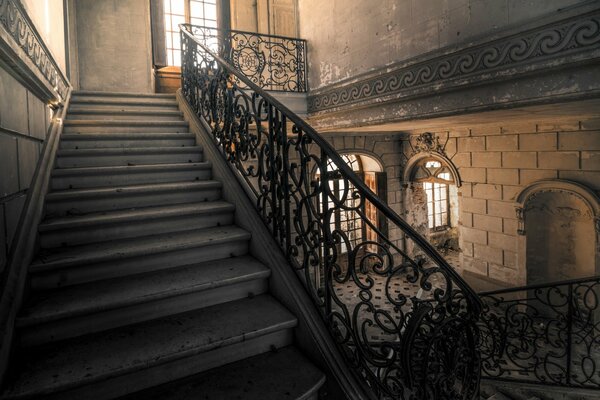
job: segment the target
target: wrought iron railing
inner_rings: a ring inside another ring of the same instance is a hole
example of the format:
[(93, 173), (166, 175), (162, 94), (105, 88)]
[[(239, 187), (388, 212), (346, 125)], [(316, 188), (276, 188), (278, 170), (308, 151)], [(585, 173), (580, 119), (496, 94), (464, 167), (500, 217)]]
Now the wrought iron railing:
[(582, 387), (600, 389), (600, 277), (596, 277), (542, 285), (528, 286), (485, 293), (481, 294), (484, 305), (480, 326), (481, 354), (482, 358), (482, 376), (487, 378), (562, 386)]
[[(209, 47), (213, 49), (222, 44), (222, 54), (228, 62), (253, 83), (265, 90), (272, 91), (297, 92), (307, 92), (307, 77), (306, 58), (307, 44), (303, 39), (233, 30), (224, 31), (216, 28), (188, 25), (190, 29), (195, 30), (197, 35), (201, 35)], [(249, 88), (243, 81), (232, 76), (239, 88)]]
[[(479, 365), (477, 320), (482, 306), (478, 297), (433, 247), (367, 187), (326, 140), (304, 121), (249, 79), (227, 60), (228, 44), (209, 31), (188, 25), (181, 25), (182, 59), (182, 93), (199, 117), (205, 121), (223, 155), (251, 190), (258, 212), (303, 282), (345, 358), (358, 377), (379, 398), (412, 399), (471, 399), (477, 394), (480, 371)], [(349, 238), (343, 226), (333, 222), (349, 220), (348, 215), (356, 217), (371, 232), (363, 237)], [(364, 211), (366, 204), (376, 209), (377, 219), (370, 219)]]

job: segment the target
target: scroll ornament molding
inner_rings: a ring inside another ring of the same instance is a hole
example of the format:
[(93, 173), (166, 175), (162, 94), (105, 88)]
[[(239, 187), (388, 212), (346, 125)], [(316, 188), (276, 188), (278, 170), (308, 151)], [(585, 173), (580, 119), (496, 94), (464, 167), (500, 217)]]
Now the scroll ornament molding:
[(424, 132), (416, 137), (412, 155), (413, 156), (420, 153), (428, 153), (435, 152), (445, 156), (444, 146), (440, 144), (438, 136), (430, 132)]
[(500, 69), (513, 68), (519, 65), (550, 57), (559, 57), (580, 50), (595, 48), (600, 44), (600, 13), (584, 15), (567, 21), (562, 21), (551, 27), (546, 26), (526, 32), (521, 37), (510, 36), (482, 45), (468, 48), (386, 73), (379, 76), (338, 87), (310, 96), (308, 100), (308, 112), (316, 112), (347, 105), (376, 97), (399, 93), (403, 91), (450, 79), (467, 77)]
[(44, 44), (41, 38), (26, 15), (18, 0), (0, 0), (0, 24), (15, 41), (18, 46), (22, 49), (55, 91), (61, 97), (57, 100), (62, 100), (66, 98), (69, 85)]

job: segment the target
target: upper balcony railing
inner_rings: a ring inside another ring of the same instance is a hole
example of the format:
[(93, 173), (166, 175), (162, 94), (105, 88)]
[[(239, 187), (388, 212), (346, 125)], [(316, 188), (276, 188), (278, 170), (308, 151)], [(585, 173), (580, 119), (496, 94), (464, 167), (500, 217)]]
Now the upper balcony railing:
[[(264, 90), (273, 91), (296, 92), (302, 93), (307, 92), (307, 76), (306, 59), (307, 45), (305, 40), (283, 36), (255, 33), (237, 30), (222, 30), (214, 28), (189, 25), (196, 33), (205, 39), (210, 48), (215, 49), (218, 43), (222, 43), (225, 58), (242, 74), (252, 82)], [(234, 77), (238, 86), (242, 88), (248, 88), (243, 81)]]
[[(245, 184), (261, 217), (290, 263), (295, 269), (355, 376), (375, 396), (381, 398), (433, 400), (448, 399), (472, 399), (477, 395), (480, 372), (477, 322), (482, 305), (478, 297), (434, 247), (375, 194), (320, 134), (241, 71), (230, 58), (234, 45), (216, 31), (189, 25), (181, 25), (182, 61), (182, 93), (192, 108), (205, 123), (222, 154)], [(369, 234), (350, 237), (350, 224), (360, 223)]]
[(483, 293), (481, 297), (484, 303), (484, 309), (480, 323), (482, 367), (482, 376), (492, 379), (584, 388), (600, 389), (600, 277), (588, 278), (540, 285), (528, 286)]

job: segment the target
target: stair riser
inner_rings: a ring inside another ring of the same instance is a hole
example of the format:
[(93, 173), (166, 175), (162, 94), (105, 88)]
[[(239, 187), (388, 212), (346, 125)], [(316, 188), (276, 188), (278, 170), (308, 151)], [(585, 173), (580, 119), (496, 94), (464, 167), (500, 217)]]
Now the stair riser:
[(202, 153), (198, 151), (187, 153), (144, 154), (119, 155), (93, 156), (86, 155), (78, 156), (59, 156), (56, 160), (56, 166), (59, 168), (84, 167), (105, 166), (113, 166), (140, 165), (162, 164), (175, 163), (198, 162), (202, 161)]
[(40, 239), (42, 248), (53, 248), (113, 240), (117, 240), (149, 235), (187, 230), (229, 225), (233, 223), (233, 212), (198, 215), (191, 214), (164, 218), (142, 220), (111, 224), (90, 226), (83, 228), (72, 228), (51, 232), (41, 232)]
[(163, 115), (159, 113), (141, 114), (120, 112), (92, 113), (79, 112), (71, 110), (69, 110), (69, 118), (79, 120), (116, 120), (139, 121), (182, 121), (182, 114), (171, 114)]
[(47, 215), (56, 216), (64, 216), (71, 212), (79, 214), (123, 209), (164, 205), (169, 205), (216, 200), (221, 197), (221, 192), (220, 188), (211, 188), (211, 189), (187, 191), (178, 191), (139, 195), (124, 194), (101, 198), (83, 198), (64, 201), (46, 202)]
[(160, 172), (162, 171), (150, 172), (129, 173), (110, 175), (82, 175), (67, 177), (53, 177), (51, 181), (51, 186), (53, 190), (117, 186), (143, 184), (209, 180), (212, 176), (212, 171), (208, 168), (198, 168), (189, 170)]
[(175, 314), (191, 311), (248, 297), (249, 294), (258, 295), (268, 292), (268, 279), (256, 279), (248, 281), (224, 286), (213, 289), (177, 295), (162, 299), (124, 307), (112, 310), (35, 325), (24, 328), (20, 331), (21, 335), (21, 345), (26, 346), (33, 346), (101, 331), (159, 318)]
[(186, 125), (172, 124), (174, 125), (166, 124), (156, 125), (148, 124), (150, 125), (132, 126), (126, 124), (120, 125), (103, 125), (99, 124), (97, 125), (86, 125), (82, 126), (74, 125), (66, 125), (63, 130), (64, 133), (97, 133), (112, 132), (116, 133), (131, 132), (151, 133), (174, 132), (185, 133), (189, 132), (189, 127)]
[(128, 148), (151, 147), (157, 148), (172, 147), (197, 146), (194, 138), (183, 138), (181, 139), (154, 139), (132, 140), (65, 140), (61, 140), (60, 149), (85, 149), (108, 148)]
[(34, 272), (31, 276), (31, 285), (34, 290), (55, 288), (93, 281), (120, 277), (194, 264), (200, 261), (204, 262), (218, 259), (247, 254), (248, 250), (248, 240), (240, 240), (169, 252), (115, 260), (97, 263), (89, 263), (46, 272)]
[[(281, 348), (290, 345), (293, 341), (293, 333), (291, 329), (283, 329), (278, 331), (242, 341), (242, 342), (224, 346), (213, 350), (197, 354), (132, 373), (111, 378), (64, 392), (46, 395), (43, 399), (50, 400), (79, 400), (83, 399), (90, 400), (102, 400), (111, 399), (179, 379), (246, 358), (268, 352), (274, 347)], [(20, 397), (10, 397), (16, 399)]]

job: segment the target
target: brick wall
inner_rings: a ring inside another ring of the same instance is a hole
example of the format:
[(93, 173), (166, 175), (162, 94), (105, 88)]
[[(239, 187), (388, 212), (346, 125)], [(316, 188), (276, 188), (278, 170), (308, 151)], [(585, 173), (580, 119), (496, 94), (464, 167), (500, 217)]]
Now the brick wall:
[[(568, 179), (584, 185), (600, 194), (600, 120), (563, 120), (558, 122), (533, 121), (529, 123), (475, 126), (435, 132), (445, 146), (445, 152), (458, 169), (463, 182), (459, 190), (459, 228), (461, 255), (461, 269), (512, 286), (525, 283), (525, 271), (519, 270), (517, 257), (525, 257), (518, 254), (517, 222), (515, 198), (518, 193), (532, 183), (542, 179)], [(417, 135), (422, 132), (410, 132)]]

